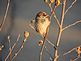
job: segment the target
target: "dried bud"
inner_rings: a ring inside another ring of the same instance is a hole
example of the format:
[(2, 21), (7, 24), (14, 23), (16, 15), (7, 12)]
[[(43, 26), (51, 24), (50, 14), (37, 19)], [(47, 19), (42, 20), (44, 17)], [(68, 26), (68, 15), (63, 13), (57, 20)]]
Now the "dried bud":
[(42, 39), (41, 41), (40, 39), (38, 43), (39, 45), (40, 47), (43, 43)]
[(52, 5), (55, 1), (56, 0), (50, 0), (50, 2)]
[(78, 56), (79, 57), (80, 57), (81, 51), (81, 47), (77, 47), (76, 51)]
[(17, 53), (15, 53), (15, 56), (17, 56)]
[(58, 7), (60, 4), (60, 0), (58, 0), (55, 2), (55, 6)]
[(49, 2), (47, 1), (49, 0), (44, 0), (45, 3)]
[(8, 39), (10, 39), (10, 36), (8, 36)]
[(0, 48), (0, 52), (4, 47), (4, 45), (1, 45)]
[(25, 31), (24, 33), (24, 37), (27, 38), (29, 36), (29, 32)]

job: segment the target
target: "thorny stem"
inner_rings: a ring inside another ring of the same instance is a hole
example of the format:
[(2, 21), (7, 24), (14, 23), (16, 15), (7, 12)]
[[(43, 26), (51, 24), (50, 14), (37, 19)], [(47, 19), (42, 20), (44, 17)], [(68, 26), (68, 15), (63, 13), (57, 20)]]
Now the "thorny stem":
[(9, 8), (10, 4), (10, 0), (8, 0), (8, 2), (5, 14), (3, 18), (3, 20), (1, 24), (0, 25), (0, 31), (1, 31), (6, 20), (7, 15)]
[(62, 27), (64, 19), (64, 13), (66, 4), (66, 0), (63, 0), (62, 8), (61, 17), (60, 24), (59, 31), (57, 39), (57, 43), (55, 44), (57, 44), (57, 48), (56, 48), (54, 57), (54, 61), (57, 61), (58, 59), (58, 47), (60, 42), (62, 31)]
[(56, 46), (51, 42), (47, 39), (46, 39), (48, 43), (56, 49)]

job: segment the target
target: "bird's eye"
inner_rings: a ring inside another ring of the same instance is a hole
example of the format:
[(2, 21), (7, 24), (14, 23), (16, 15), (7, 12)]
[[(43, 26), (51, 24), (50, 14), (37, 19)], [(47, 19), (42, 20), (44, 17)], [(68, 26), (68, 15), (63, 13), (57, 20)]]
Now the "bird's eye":
[(45, 12), (43, 15), (44, 16), (46, 16)]

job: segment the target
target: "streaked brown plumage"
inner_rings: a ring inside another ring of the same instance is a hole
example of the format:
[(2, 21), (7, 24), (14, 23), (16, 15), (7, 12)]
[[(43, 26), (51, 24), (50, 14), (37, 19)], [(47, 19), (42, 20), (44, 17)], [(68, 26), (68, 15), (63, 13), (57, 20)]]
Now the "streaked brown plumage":
[(48, 13), (41, 11), (39, 12), (38, 12), (35, 18), (35, 30), (40, 34), (43, 36), (45, 36), (46, 32), (47, 29), (50, 24), (50, 19), (49, 15), (46, 14)]

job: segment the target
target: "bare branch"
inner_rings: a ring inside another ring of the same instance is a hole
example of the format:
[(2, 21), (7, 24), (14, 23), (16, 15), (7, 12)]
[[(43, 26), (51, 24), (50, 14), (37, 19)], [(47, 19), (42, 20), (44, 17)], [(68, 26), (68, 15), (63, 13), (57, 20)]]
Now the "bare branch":
[(81, 57), (76, 57), (78, 58), (73, 59), (73, 61), (75, 61), (79, 59), (80, 58), (81, 58)]
[(64, 13), (66, 4), (66, 0), (63, 0), (62, 8), (61, 17), (60, 24), (62, 25), (60, 25), (58, 34), (57, 38), (57, 42), (56, 45), (57, 43), (57, 48), (56, 48), (54, 56), (54, 60), (52, 61), (57, 61), (58, 57), (58, 47), (60, 42), (62, 31), (62, 27), (64, 19)]
[(11, 54), (12, 52), (11, 43), (10, 36), (8, 36), (9, 48), (9, 53), (5, 59), (5, 61), (6, 61)]
[(5, 14), (3, 18), (3, 20), (0, 26), (0, 31), (1, 31), (6, 20), (6, 19), (8, 12), (10, 4), (10, 0), (8, 0), (8, 2)]
[(62, 27), (63, 24), (64, 18), (65, 7), (66, 5), (66, 0), (64, 0), (64, 2), (62, 6), (61, 18), (60, 22), (61, 21), (60, 23)]
[(16, 41), (12, 47), (12, 51), (13, 50), (15, 46), (16, 46), (18, 41), (19, 41), (20, 35), (21, 34), (19, 34)]
[(46, 51), (50, 57), (50, 60), (52, 61), (53, 59), (53, 58), (47, 47), (45, 46)]
[(26, 37), (23, 41), (21, 46), (19, 50), (16, 52), (11, 61), (15, 60), (14, 59), (19, 53), (23, 48), (24, 47), (24, 43), (25, 43), (27, 39)]
[(67, 52), (62, 55), (64, 56), (68, 54), (75, 50), (76, 50), (77, 47), (81, 47), (81, 45), (78, 46), (74, 48), (73, 48)]
[(60, 26), (60, 24), (58, 19), (54, 11), (51, 6), (52, 5), (47, 2), (45, 2), (48, 7), (49, 7), (51, 11), (50, 20), (52, 16), (53, 15), (58, 25), (59, 28)]
[(81, 22), (81, 20), (75, 22), (74, 23), (67, 26), (62, 29), (64, 30), (68, 28), (77, 24)]
[(64, 56), (70, 53), (75, 50), (79, 47), (81, 47), (81, 45), (78, 46), (73, 48), (67, 52), (63, 54), (58, 56), (59, 59), (60, 56)]
[(5, 61), (7, 61), (7, 60), (9, 57), (14, 48), (19, 40), (20, 36), (20, 33), (17, 38), (17, 40), (12, 47), (11, 49), (10, 43), (10, 39), (9, 38), (11, 37), (8, 36), (9, 41), (10, 51), (5, 59)]
[(76, 2), (78, 0), (74, 0), (71, 5), (67, 8), (64, 15), (70, 10), (68, 9), (71, 9)]
[(56, 49), (56, 47), (52, 42), (47, 39), (47, 42)]

